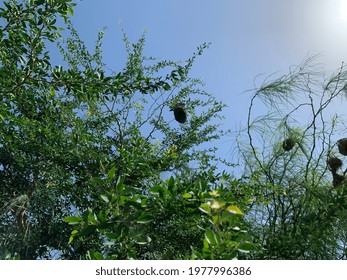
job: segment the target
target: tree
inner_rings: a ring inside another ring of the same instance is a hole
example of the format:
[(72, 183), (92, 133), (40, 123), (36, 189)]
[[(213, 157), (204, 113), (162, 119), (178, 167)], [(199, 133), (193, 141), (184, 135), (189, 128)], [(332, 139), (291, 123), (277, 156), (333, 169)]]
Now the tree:
[[(346, 171), (346, 157), (338, 150), (337, 140), (346, 136), (345, 118), (337, 112), (337, 99), (346, 99), (346, 68), (343, 63), (339, 70), (326, 79), (314, 63), (314, 56), (299, 66), (294, 68), (286, 75), (269, 82), (265, 81), (260, 87), (255, 89), (249, 106), (247, 128), (239, 135), (238, 145), (245, 169), (244, 177), (247, 183), (254, 186), (254, 203), (248, 217), (251, 235), (263, 249), (254, 253), (253, 258), (268, 259), (346, 259), (346, 184), (344, 178)], [(253, 118), (255, 108), (266, 110), (264, 114)], [(256, 105), (258, 100), (264, 105)]]
[[(35, 258), (48, 252), (46, 246), (55, 246), (44, 241), (53, 231), (56, 239), (52, 239), (50, 243), (62, 242), (57, 232), (57, 226), (63, 222), (56, 220), (59, 215), (63, 216), (67, 214), (68, 198), (62, 200), (60, 205), (54, 190), (57, 180), (63, 182), (66, 187), (71, 179), (67, 177), (63, 166), (58, 164), (59, 158), (63, 158), (61, 152), (69, 148), (68, 137), (62, 131), (67, 128), (69, 115), (72, 111), (61, 114), (66, 107), (63, 103), (56, 98), (56, 92), (52, 86), (53, 82), (49, 54), (45, 49), (48, 42), (59, 39), (60, 35), (56, 26), (57, 17), (62, 17), (65, 21), (73, 5), (68, 1), (33, 1), (20, 3), (16, 1), (4, 2), (4, 7), (0, 11), (2, 24), (0, 48), (1, 64), (1, 103), (0, 107), (1, 123), (1, 140), (0, 154), (1, 160), (0, 171), (2, 216), (1, 221), (1, 251), (17, 252), (23, 258)], [(33, 206), (41, 204), (41, 208)], [(62, 234), (65, 228), (60, 228)]]
[[(221, 216), (227, 230), (241, 224), (242, 211), (234, 204), (236, 199), (221, 201), (212, 198), (218, 195), (227, 196), (229, 186), (239, 184), (227, 174), (215, 174), (217, 159), (214, 153), (216, 148), (207, 143), (226, 134), (216, 121), (225, 105), (203, 90), (201, 80), (189, 76), (193, 63), (209, 45), (203, 43), (190, 58), (181, 62), (161, 61), (143, 56), (145, 41), (144, 35), (133, 45), (123, 33), (128, 58), (123, 70), (117, 73), (108, 68), (102, 59), (102, 39), (105, 31), (100, 31), (93, 53), (89, 51), (70, 22), (68, 14), (73, 14), (73, 4), (71, 0), (54, 1), (12, 1), (5, 2), (0, 14), (2, 20), (0, 48), (0, 80), (1, 84), (0, 123), (0, 177), (1, 191), (0, 254), (3, 258), (42, 259), (115, 258), (119, 259), (140, 258), (191, 258), (192, 251), (197, 258), (212, 258), (235, 257), (242, 251), (249, 250), (247, 236), (225, 246), (222, 253), (215, 245), (227, 239), (223, 234)], [(178, 125), (168, 110), (179, 102), (186, 103), (187, 122)], [(53, 44), (60, 50), (63, 66), (53, 64), (48, 46)], [(230, 182), (222, 188), (217, 183), (225, 177)], [(59, 18), (64, 19), (64, 28), (58, 26)], [(210, 202), (220, 205), (207, 209)], [(219, 188), (219, 193), (210, 193), (214, 188)], [(159, 251), (156, 246), (160, 246), (164, 249)], [(217, 236), (211, 244), (211, 237)], [(204, 245), (204, 253), (199, 253)]]

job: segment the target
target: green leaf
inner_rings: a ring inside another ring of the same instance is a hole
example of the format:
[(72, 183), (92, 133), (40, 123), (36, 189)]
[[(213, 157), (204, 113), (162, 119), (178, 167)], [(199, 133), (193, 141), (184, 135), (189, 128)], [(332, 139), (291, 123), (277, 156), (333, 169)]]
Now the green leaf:
[(69, 238), (68, 244), (69, 242), (69, 244), (73, 242), (74, 238), (74, 237), (72, 234)]
[(174, 187), (175, 184), (175, 180), (173, 176), (172, 175), (168, 181), (168, 190), (171, 192)]
[(97, 252), (95, 252), (92, 250), (88, 250), (87, 255), (90, 260), (104, 260), (104, 258), (101, 253)]
[(211, 229), (207, 228), (205, 230), (205, 238), (210, 245), (216, 245), (217, 243), (217, 239), (215, 234)]
[(70, 7), (68, 7), (68, 11), (72, 17), (74, 14), (74, 12), (72, 8)]
[(147, 244), (151, 242), (151, 238), (148, 236), (141, 236), (134, 238), (135, 243), (140, 244), (138, 245), (143, 245)]
[(74, 230), (71, 232), (71, 236), (69, 238), (69, 243), (68, 241), (69, 244), (73, 242), (71, 241), (73, 241), (75, 236), (78, 234), (78, 230)]
[(109, 203), (110, 202), (108, 196), (106, 195), (100, 195), (101, 199), (105, 201), (107, 203)]
[(82, 220), (82, 218), (77, 216), (68, 216), (70, 217), (66, 217), (62, 220), (65, 222), (69, 223), (70, 225), (79, 224)]
[(116, 190), (119, 194), (120, 193), (123, 191), (124, 187), (123, 182), (123, 178), (121, 177), (119, 177), (116, 184)]
[(98, 219), (96, 215), (91, 208), (89, 208), (83, 212), (82, 215), (83, 221), (87, 222), (89, 224), (96, 224), (96, 223)]
[(223, 207), (224, 207), (225, 203), (226, 202), (222, 202), (214, 199), (212, 202), (210, 207), (213, 209), (219, 209)]
[(249, 242), (243, 242), (245, 243), (241, 243), (238, 247), (238, 250), (242, 252), (247, 252), (255, 250), (257, 250), (257, 247), (253, 244)]
[(232, 205), (230, 206), (229, 206), (225, 209), (230, 213), (236, 215), (244, 215), (244, 214), (237, 206)]
[(153, 216), (152, 216), (148, 214), (141, 214), (137, 219), (137, 223), (146, 224), (144, 223), (149, 223), (153, 220)]
[(89, 225), (87, 226), (81, 230), (79, 235), (82, 236), (88, 236), (94, 233), (97, 228), (95, 225)]
[(192, 198), (193, 197), (192, 194), (188, 193), (184, 193), (182, 196), (183, 198), (188, 199)]
[(106, 222), (103, 222), (97, 225), (97, 228), (100, 229), (109, 229), (113, 227), (114, 226), (114, 222), (104, 221)]
[(211, 213), (211, 209), (209, 204), (205, 203), (204, 203), (200, 205), (199, 209), (203, 212), (209, 214)]
[(116, 168), (114, 167), (112, 167), (108, 172), (107, 180), (110, 181), (111, 181), (115, 178)]
[(106, 233), (106, 235), (105, 233), (106, 237), (112, 240), (114, 240), (118, 239), (119, 235), (114, 233)]
[(213, 215), (212, 218), (213, 223), (216, 224), (219, 222), (219, 215)]

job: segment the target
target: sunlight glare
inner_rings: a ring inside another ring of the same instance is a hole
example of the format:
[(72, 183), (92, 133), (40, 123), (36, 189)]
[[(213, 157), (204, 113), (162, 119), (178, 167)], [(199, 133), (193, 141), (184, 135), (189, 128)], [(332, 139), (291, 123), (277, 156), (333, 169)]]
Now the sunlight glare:
[(340, 15), (342, 20), (347, 21), (347, 0), (340, 0)]

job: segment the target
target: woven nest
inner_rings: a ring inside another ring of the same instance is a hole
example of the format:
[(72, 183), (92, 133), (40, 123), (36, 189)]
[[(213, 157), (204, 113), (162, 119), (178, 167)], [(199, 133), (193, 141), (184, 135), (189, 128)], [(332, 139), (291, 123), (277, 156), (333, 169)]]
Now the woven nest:
[(340, 153), (341, 154), (345, 156), (347, 156), (347, 138), (343, 138), (337, 141), (338, 147), (338, 149)]
[(284, 140), (282, 144), (282, 146), (285, 151), (289, 151), (294, 147), (295, 143), (294, 139), (290, 138), (288, 138)]
[(327, 163), (329, 170), (333, 171), (334, 172), (342, 166), (342, 162), (341, 159), (340, 159), (336, 157), (329, 157), (327, 161)]
[(184, 105), (183, 103), (179, 103), (170, 111), (174, 111), (174, 116), (176, 121), (180, 123), (185, 123), (187, 120), (187, 114), (185, 110)]
[(342, 175), (335, 173), (333, 173), (333, 186), (336, 187), (337, 187), (343, 184), (345, 177)]

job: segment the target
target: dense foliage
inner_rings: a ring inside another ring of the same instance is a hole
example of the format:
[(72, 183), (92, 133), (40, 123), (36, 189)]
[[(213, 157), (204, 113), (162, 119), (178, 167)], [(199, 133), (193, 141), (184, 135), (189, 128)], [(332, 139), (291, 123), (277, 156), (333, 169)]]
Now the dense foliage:
[[(217, 147), (213, 143), (230, 132), (221, 128), (225, 105), (203, 89), (202, 80), (190, 76), (195, 62), (210, 45), (202, 44), (190, 58), (180, 61), (160, 60), (144, 56), (145, 35), (132, 44), (123, 31), (127, 59), (122, 71), (110, 70), (102, 56), (102, 41), (105, 30), (100, 30), (94, 49), (90, 50), (79, 37), (70, 20), (75, 4), (70, 0), (9, 0), (0, 9), (0, 259), (314, 259), (346, 259), (346, 223), (345, 152), (344, 140), (346, 129), (340, 116), (329, 117), (329, 111), (337, 98), (346, 96), (347, 72), (344, 65), (327, 80), (317, 74), (310, 60), (285, 76), (263, 84), (252, 93), (246, 128), (238, 134), (236, 141), (243, 173), (238, 179), (231, 175), (234, 165), (216, 156)], [(263, 102), (264, 115), (254, 117), (254, 110), (259, 99)], [(222, 165), (227, 170), (218, 173)]]
[[(4, 258), (43, 259), (115, 258), (119, 259), (210, 258), (236, 257), (241, 250), (249, 250), (248, 239), (240, 235), (228, 233), (231, 227), (236, 228), (243, 213), (236, 205), (234, 196), (225, 192), (236, 181), (226, 174), (215, 174), (217, 160), (214, 145), (202, 145), (225, 135), (216, 122), (224, 105), (202, 89), (201, 80), (189, 77), (189, 72), (195, 60), (209, 45), (204, 43), (191, 58), (180, 62), (162, 61), (142, 56), (146, 37), (141, 37), (137, 43), (131, 44), (124, 33), (124, 40), (128, 58), (123, 70), (119, 72), (112, 71), (103, 63), (101, 45), (104, 31), (100, 31), (94, 52), (90, 52), (79, 38), (68, 17), (74, 5), (70, 0), (53, 1), (8, 1), (0, 11), (1, 23), (0, 54), (1, 58), (0, 149), (1, 218), (0, 229), (0, 253)], [(184, 103), (188, 121), (177, 123), (170, 112), (179, 103)], [(54, 46), (61, 52), (61, 64), (54, 65), (51, 53)], [(225, 222), (225, 232), (221, 227)]]

